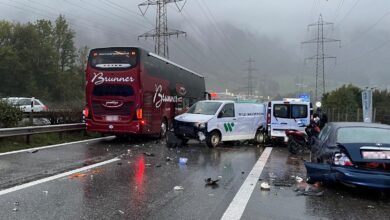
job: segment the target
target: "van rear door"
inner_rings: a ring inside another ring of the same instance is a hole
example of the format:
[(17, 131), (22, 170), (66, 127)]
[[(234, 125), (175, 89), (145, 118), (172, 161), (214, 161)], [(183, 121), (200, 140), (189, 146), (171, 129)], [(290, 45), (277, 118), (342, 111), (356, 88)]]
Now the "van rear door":
[(271, 111), (271, 136), (284, 137), (285, 135), (285, 130), (290, 129), (294, 129), (301, 130), (305, 129), (301, 126), (307, 125), (310, 121), (310, 114), (309, 103), (296, 103), (278, 102), (272, 104)]

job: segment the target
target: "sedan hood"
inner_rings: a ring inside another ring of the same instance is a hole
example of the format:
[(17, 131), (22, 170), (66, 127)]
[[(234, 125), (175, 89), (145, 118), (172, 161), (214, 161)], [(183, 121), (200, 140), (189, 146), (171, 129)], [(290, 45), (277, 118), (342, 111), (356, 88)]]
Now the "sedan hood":
[(213, 119), (214, 115), (209, 115), (195, 114), (185, 113), (175, 117), (175, 121), (176, 120), (184, 122), (194, 122), (203, 123), (209, 121), (212, 117)]

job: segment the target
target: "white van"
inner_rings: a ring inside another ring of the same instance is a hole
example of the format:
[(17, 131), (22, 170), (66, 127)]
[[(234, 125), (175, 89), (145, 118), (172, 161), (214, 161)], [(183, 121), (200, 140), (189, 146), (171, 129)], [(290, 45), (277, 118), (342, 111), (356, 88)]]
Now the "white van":
[(267, 113), (267, 139), (271, 141), (280, 141), (287, 142), (287, 137), (284, 131), (291, 129), (299, 130), (303, 130), (310, 122), (311, 117), (313, 113), (313, 110), (311, 102), (305, 102), (300, 99), (290, 98), (286, 98), (281, 101), (272, 101), (268, 102)]
[(174, 124), (174, 130), (175, 136), (181, 140), (183, 145), (190, 139), (197, 139), (201, 141), (206, 140), (207, 145), (212, 148), (213, 148), (219, 145), (221, 141), (254, 140), (259, 143), (263, 141), (263, 137), (265, 130), (265, 104), (245, 103), (238, 103), (233, 101), (211, 100), (197, 102), (185, 113), (175, 117)]

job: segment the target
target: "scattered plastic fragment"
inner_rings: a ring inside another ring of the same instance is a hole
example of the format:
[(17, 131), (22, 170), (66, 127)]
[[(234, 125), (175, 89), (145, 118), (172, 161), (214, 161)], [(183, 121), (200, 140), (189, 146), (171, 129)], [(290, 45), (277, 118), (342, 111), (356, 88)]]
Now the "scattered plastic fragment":
[(48, 193), (48, 191), (43, 191), (43, 192), (46, 196)]
[(157, 164), (156, 167), (159, 167), (157, 168), (161, 167), (161, 164)]
[(180, 157), (179, 159), (179, 163), (182, 164), (187, 164), (188, 160), (188, 158)]
[(303, 181), (297, 184), (297, 188), (294, 190), (297, 191), (297, 196), (303, 195), (304, 196), (323, 196), (324, 192), (322, 188), (321, 187), (321, 183), (319, 182), (313, 183), (315, 184), (309, 184)]
[(166, 160), (167, 162), (172, 161), (172, 158), (168, 157), (166, 157)]
[(40, 150), (34, 150), (32, 151), (30, 152), (32, 153), (36, 153)]
[(300, 196), (298, 195), (311, 196), (323, 196), (324, 192), (322, 191), (317, 192), (311, 191), (304, 191), (302, 192), (298, 192), (297, 195)]
[(245, 174), (245, 172), (243, 171), (240, 173)]
[(221, 179), (219, 178), (214, 180), (211, 178), (206, 178), (205, 181), (206, 185), (212, 186), (213, 185), (217, 185), (219, 180)]
[(367, 205), (367, 209), (374, 209), (375, 207), (371, 205)]
[(76, 173), (74, 174), (70, 176), (69, 175), (69, 179), (71, 179), (83, 177), (87, 175), (83, 173)]
[(175, 186), (174, 189), (174, 191), (181, 191), (185, 189), (181, 186)]
[(293, 186), (293, 184), (289, 182), (283, 181), (273, 181), (273, 185), (279, 187), (289, 187)]
[(15, 202), (14, 203), (15, 206), (19, 206), (21, 204), (17, 201)]
[(269, 191), (270, 189), (270, 185), (266, 182), (262, 182), (260, 186), (261, 190), (265, 191)]
[(120, 210), (117, 211), (122, 215), (124, 214), (124, 211)]
[(152, 153), (148, 152), (144, 152), (144, 155), (149, 157), (153, 157), (156, 156)]
[(302, 180), (304, 179), (298, 176), (295, 177), (296, 182), (300, 183), (300, 182), (304, 181)]
[(13, 212), (17, 212), (18, 210), (18, 208), (16, 206), (14, 209), (13, 207)]

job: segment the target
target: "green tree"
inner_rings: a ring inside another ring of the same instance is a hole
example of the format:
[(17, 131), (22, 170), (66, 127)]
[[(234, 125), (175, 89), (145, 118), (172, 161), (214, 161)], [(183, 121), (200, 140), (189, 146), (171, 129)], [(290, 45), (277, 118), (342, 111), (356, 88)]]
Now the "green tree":
[(322, 102), (324, 108), (329, 109), (337, 109), (342, 112), (354, 112), (359, 108), (361, 108), (361, 89), (351, 84), (347, 85), (344, 85), (341, 87), (324, 95)]
[(61, 15), (55, 20), (54, 35), (55, 45), (58, 55), (58, 63), (61, 71), (63, 71), (67, 68), (71, 68), (74, 66), (75, 58), (75, 52), (76, 50), (74, 44), (74, 33), (70, 28), (69, 24), (68, 23), (63, 15)]

